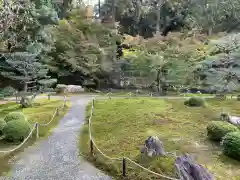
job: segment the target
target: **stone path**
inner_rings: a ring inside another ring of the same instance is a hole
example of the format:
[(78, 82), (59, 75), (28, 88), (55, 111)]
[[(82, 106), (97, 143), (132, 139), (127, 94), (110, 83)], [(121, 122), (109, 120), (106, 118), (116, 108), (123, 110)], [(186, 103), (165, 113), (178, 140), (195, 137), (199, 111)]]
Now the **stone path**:
[(112, 179), (112, 178), (104, 174), (99, 170), (94, 167), (89, 163), (84, 160), (79, 156), (78, 147), (78, 140), (79, 130), (84, 122), (85, 114), (85, 107), (92, 98), (91, 96), (75, 96), (70, 98), (72, 105), (71, 109), (60, 122), (60, 124), (54, 130), (52, 134), (45, 140), (41, 140), (39, 144), (28, 148), (22, 153), (20, 159), (13, 167), (10, 179), (31, 180), (108, 180)]

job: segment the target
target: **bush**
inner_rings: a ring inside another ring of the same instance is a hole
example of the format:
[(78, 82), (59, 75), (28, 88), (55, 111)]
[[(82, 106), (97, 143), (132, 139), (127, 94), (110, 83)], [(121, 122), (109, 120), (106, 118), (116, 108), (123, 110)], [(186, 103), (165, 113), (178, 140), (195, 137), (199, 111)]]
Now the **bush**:
[(183, 103), (188, 106), (195, 107), (204, 106), (205, 107), (206, 106), (206, 102), (204, 98), (198, 97), (192, 97), (188, 99)]
[(19, 112), (13, 112), (9, 113), (9, 114), (5, 116), (4, 121), (7, 123), (11, 121), (26, 121), (26, 119), (23, 113)]
[(0, 137), (2, 135), (2, 131), (5, 127), (7, 125), (5, 121), (2, 119), (0, 119)]
[(220, 141), (227, 133), (231, 132), (235, 132), (239, 130), (237, 127), (227, 122), (223, 121), (213, 121), (209, 123), (207, 127), (207, 134), (210, 139), (216, 141)]
[(16, 92), (16, 89), (12, 88), (14, 87), (8, 86), (0, 90), (0, 94), (4, 97), (11, 96)]
[(233, 132), (226, 134), (223, 138), (222, 144), (223, 146), (223, 153), (228, 156), (232, 157), (238, 160), (240, 160), (240, 132)]
[(237, 100), (240, 101), (240, 95), (237, 95)]
[(65, 93), (67, 85), (62, 84), (58, 84), (55, 89), (56, 93)]
[(12, 142), (16, 142), (23, 141), (29, 134), (31, 130), (29, 123), (26, 121), (9, 121), (5, 127), (2, 132), (3, 132), (4, 138), (7, 141)]

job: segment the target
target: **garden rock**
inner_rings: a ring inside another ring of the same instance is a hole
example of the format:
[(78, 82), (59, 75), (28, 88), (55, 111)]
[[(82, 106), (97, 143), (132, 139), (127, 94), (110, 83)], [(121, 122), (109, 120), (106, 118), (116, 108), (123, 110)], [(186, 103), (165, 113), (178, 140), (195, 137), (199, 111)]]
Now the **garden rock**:
[(194, 162), (193, 158), (190, 155), (186, 154), (176, 158), (175, 164), (177, 171), (178, 177), (179, 175), (180, 180), (215, 180), (214, 176), (211, 174), (210, 173), (207, 169), (200, 165)]
[(84, 92), (84, 88), (81, 87), (83, 86), (73, 85), (69, 85), (66, 87), (66, 91), (70, 93), (73, 93)]
[(157, 155), (162, 156), (167, 154), (165, 153), (162, 141), (161, 142), (157, 136), (151, 136), (146, 140), (145, 141), (144, 147), (141, 148), (141, 153), (143, 153), (147, 155), (148, 156), (152, 157), (153, 155)]
[(55, 88), (56, 93), (65, 93), (66, 91), (67, 85), (61, 84), (57, 84), (56, 89)]
[[(20, 103), (22, 107), (23, 108), (27, 108), (32, 107), (32, 100), (30, 98), (26, 97), (22, 97), (20, 101)], [(33, 96), (33, 98), (34, 98), (34, 97)]]
[(226, 121), (234, 125), (240, 125), (240, 117), (235, 116), (231, 116), (230, 113), (221, 113), (220, 118), (221, 120)]

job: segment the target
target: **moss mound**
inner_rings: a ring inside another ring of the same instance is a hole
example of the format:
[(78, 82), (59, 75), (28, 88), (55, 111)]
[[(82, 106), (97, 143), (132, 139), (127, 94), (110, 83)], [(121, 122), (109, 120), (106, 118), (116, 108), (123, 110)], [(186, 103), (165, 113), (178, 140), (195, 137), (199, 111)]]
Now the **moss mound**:
[(19, 112), (13, 112), (9, 113), (9, 114), (5, 116), (4, 121), (7, 123), (11, 121), (26, 121), (26, 119), (23, 113)]
[(235, 126), (227, 122), (223, 121), (213, 121), (209, 123), (207, 127), (207, 134), (210, 139), (216, 141), (220, 141), (227, 133), (239, 131), (239, 129)]

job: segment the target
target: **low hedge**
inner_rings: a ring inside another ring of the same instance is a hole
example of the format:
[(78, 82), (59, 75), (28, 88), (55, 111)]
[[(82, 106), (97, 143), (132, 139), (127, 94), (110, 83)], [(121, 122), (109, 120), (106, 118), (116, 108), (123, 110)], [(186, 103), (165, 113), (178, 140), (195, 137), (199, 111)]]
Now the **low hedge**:
[(235, 126), (227, 122), (223, 121), (213, 121), (209, 123), (207, 127), (207, 134), (210, 139), (216, 141), (221, 141), (221, 140), (226, 134), (230, 132), (235, 132), (240, 130)]
[(239, 131), (237, 132), (233, 132), (229, 133), (224, 136), (222, 141), (223, 151), (224, 154), (237, 160), (240, 160), (240, 133)]

